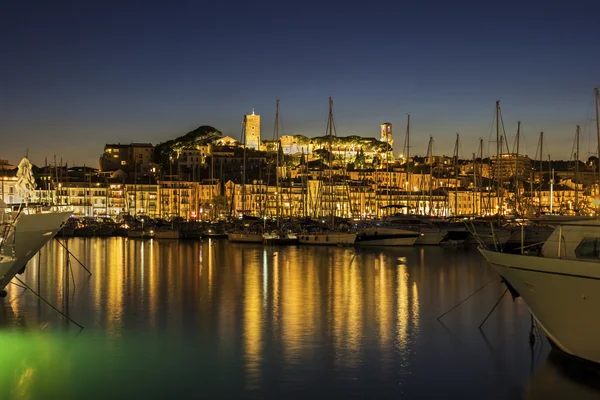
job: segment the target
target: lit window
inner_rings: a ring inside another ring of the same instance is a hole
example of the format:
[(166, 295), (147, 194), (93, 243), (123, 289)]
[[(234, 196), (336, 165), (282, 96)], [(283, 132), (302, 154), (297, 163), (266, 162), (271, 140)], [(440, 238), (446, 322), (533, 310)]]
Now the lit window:
[(127, 165), (127, 162), (124, 160), (122, 160), (121, 163), (121, 165)]

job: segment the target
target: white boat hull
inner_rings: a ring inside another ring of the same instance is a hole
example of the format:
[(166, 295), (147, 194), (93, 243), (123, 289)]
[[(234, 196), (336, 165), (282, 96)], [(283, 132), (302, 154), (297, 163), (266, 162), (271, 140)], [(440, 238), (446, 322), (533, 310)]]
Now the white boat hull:
[(22, 271), (31, 258), (49, 241), (56, 235), (71, 214), (70, 212), (61, 212), (58, 213), (23, 214), (19, 216), (13, 231), (9, 234), (5, 243), (2, 249), (3, 255), (2, 260), (0, 260), (0, 290), (3, 290), (16, 274)]
[(247, 233), (229, 233), (228, 235), (228, 239), (230, 242), (245, 243), (263, 243), (263, 235), (261, 234)]
[(304, 234), (300, 234), (298, 238), (300, 244), (311, 245), (339, 245), (350, 246), (354, 244), (356, 240), (357, 235), (354, 233), (320, 233)]
[(486, 259), (499, 273), (521, 296), (549, 339), (564, 352), (600, 364), (600, 318), (598, 312), (600, 308), (600, 263), (574, 260), (556, 259), (543, 257), (527, 256), (496, 252), (480, 249), (480, 251)]

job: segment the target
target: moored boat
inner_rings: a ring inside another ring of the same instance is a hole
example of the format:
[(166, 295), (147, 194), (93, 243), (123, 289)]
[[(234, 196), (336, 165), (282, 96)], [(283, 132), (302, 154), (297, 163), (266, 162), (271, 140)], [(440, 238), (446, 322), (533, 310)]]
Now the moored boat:
[(233, 232), (228, 234), (228, 239), (230, 242), (245, 243), (263, 243), (263, 235), (260, 233), (246, 232), (243, 231), (239, 232)]
[(358, 232), (356, 238), (356, 245), (365, 246), (412, 246), (417, 241), (421, 234), (415, 231), (394, 228), (383, 226), (367, 226), (358, 229)]
[(414, 245), (438, 245), (443, 241), (447, 234), (445, 230), (428, 222), (425, 222), (416, 216), (414, 215), (396, 214), (386, 218), (385, 221), (390, 224), (390, 225), (399, 229), (410, 230), (419, 233), (419, 235)]
[(600, 261), (600, 221), (570, 221), (557, 226), (542, 247), (540, 256), (507, 253), (496, 250), (495, 246), (480, 247), (480, 251), (493, 268), (503, 277), (514, 295), (520, 295), (551, 342), (565, 353), (600, 364), (600, 320), (597, 313), (600, 308)]
[(300, 244), (311, 245), (328, 245), (332, 246), (336, 245), (343, 246), (351, 246), (355, 243), (357, 235), (356, 233), (352, 233), (331, 231), (322, 231), (324, 232), (302, 233), (298, 235), (298, 240)]
[(288, 232), (282, 233), (273, 232), (271, 233), (265, 233), (263, 236), (263, 240), (265, 245), (293, 245), (298, 244), (299, 240), (298, 239), (298, 235), (292, 232)]
[[(37, 210), (25, 208), (18, 212), (11, 212), (3, 213), (4, 223), (10, 225), (0, 248), (0, 298), (6, 294), (4, 289), (17, 273), (22, 273), (28, 261), (50, 240), (54, 237), (71, 214), (70, 212), (65, 212), (39, 209)], [(12, 222), (8, 221), (12, 217)]]

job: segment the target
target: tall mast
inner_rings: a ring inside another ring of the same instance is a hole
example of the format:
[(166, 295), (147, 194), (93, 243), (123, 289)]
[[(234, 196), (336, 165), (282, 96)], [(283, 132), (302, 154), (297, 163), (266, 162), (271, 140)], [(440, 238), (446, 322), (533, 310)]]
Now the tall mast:
[(579, 210), (578, 187), (579, 177), (579, 145), (580, 131), (580, 127), (581, 126), (577, 125), (576, 130), (576, 147), (575, 160), (576, 164), (575, 179), (575, 211), (578, 212)]
[(215, 207), (214, 201), (215, 195), (214, 172), (214, 156), (213, 149), (214, 151), (213, 145), (209, 143), (211, 161), (210, 168), (210, 189), (211, 197), (210, 195), (211, 214), (213, 214), (209, 216), (211, 223), (216, 219), (216, 215), (217, 211)]
[(599, 108), (599, 90), (598, 88), (594, 88), (595, 110), (596, 122), (597, 144), (597, 162), (596, 162), (598, 170), (598, 182), (600, 182), (600, 131)]
[(276, 213), (277, 223), (279, 226), (280, 212), (280, 202), (281, 196), (279, 184), (279, 168), (280, 164), (279, 155), (280, 148), (278, 127), (279, 125), (279, 99), (277, 99), (276, 102), (275, 130), (276, 154), (276, 169), (275, 173), (276, 181)]
[[(483, 138), (480, 138), (479, 150), (480, 166), (481, 171), (480, 175), (482, 176), (483, 168), (482, 169), (483, 163)], [(482, 192), (481, 185), (480, 184), (479, 203), (479, 209), (481, 213), (483, 200), (482, 197)], [(487, 207), (489, 210), (490, 202), (490, 195), (489, 197), (490, 192), (491, 191), (487, 190), (488, 196), (487, 203)], [(482, 180), (481, 177), (480, 180)]]
[(411, 195), (412, 189), (412, 177), (410, 163), (410, 114), (407, 114), (407, 118), (406, 139), (406, 147), (407, 165), (407, 169), (408, 191), (409, 189), (407, 201), (408, 208), (410, 208)]
[(428, 214), (432, 216), (432, 197), (433, 175), (433, 158), (432, 154), (433, 150), (433, 138), (434, 137), (430, 136), (427, 152), (427, 156), (429, 161), (430, 166), (429, 171), (429, 199), (428, 203), (429, 205), (428, 210)]
[(496, 100), (496, 110), (495, 112), (496, 128), (496, 173), (495, 173), (497, 180), (497, 199), (498, 213), (501, 211), (500, 196), (502, 180), (499, 173), (500, 168), (500, 164), (501, 146), (502, 145), (500, 136), (499, 131), (499, 115), (500, 105), (499, 107), (500, 102)]
[(330, 214), (332, 229), (334, 225), (334, 202), (333, 183), (332, 160), (332, 153), (333, 131), (333, 113), (332, 109), (333, 105), (332, 97), (329, 97), (329, 149), (328, 153), (329, 169), (329, 175), (330, 197)]
[(539, 168), (540, 174), (540, 181), (538, 193), (538, 203), (540, 211), (540, 213), (542, 209), (541, 196), (541, 191), (543, 183), (543, 132), (540, 132), (540, 140), (539, 138), (540, 144), (540, 170)]
[(457, 133), (456, 136), (456, 140), (454, 154), (454, 166), (455, 186), (455, 190), (454, 215), (457, 216), (458, 214), (458, 165), (459, 143), (459, 133)]
[(550, 183), (550, 214), (554, 213), (553, 212), (553, 195), (554, 175), (554, 171), (551, 167), (551, 158), (549, 153), (548, 157), (549, 163)]
[(472, 203), (471, 207), (473, 212), (473, 215), (477, 215), (478, 211), (476, 209), (476, 193), (477, 179), (476, 158), (476, 154), (472, 153), (473, 172), (473, 176), (472, 199)]
[(243, 155), (242, 178), (242, 217), (245, 213), (245, 208), (246, 192), (245, 188), (246, 180), (246, 141), (245, 122), (245, 118), (244, 121), (242, 125), (243, 145)]
[(519, 155), (520, 135), (521, 121), (518, 121), (516, 141), (516, 145), (515, 168), (515, 213), (518, 213), (520, 203), (519, 180), (520, 182), (519, 173)]

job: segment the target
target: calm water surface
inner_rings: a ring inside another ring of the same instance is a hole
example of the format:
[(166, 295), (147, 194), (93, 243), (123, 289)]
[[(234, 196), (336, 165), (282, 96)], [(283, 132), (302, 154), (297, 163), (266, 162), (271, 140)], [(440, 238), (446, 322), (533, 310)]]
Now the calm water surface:
[(592, 383), (599, 378), (574, 373), (569, 363), (551, 352), (546, 341), (529, 346), (530, 317), (524, 302), (505, 296), (481, 330), (477, 328), (506, 289), (498, 279), (439, 321), (438, 316), (497, 275), (476, 251), (455, 247), (376, 249), (290, 247), (270, 248), (254, 245), (229, 244), (226, 240), (205, 242), (143, 241), (115, 238), (107, 239), (69, 239), (68, 248), (94, 273), (90, 278), (71, 256), (72, 274), (66, 267), (65, 252), (56, 241), (49, 244), (29, 265), (22, 279), (85, 328), (67, 322), (31, 293), (12, 285), (0, 308), (0, 399), (183, 398), (276, 398), (339, 397), (380, 398), (600, 398), (600, 389)]

